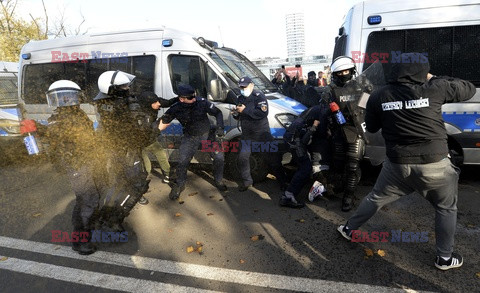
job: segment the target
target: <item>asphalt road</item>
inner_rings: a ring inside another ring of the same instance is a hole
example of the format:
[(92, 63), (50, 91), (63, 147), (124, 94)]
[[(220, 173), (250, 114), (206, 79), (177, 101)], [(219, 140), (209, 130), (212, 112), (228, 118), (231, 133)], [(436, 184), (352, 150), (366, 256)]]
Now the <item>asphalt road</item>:
[[(463, 268), (443, 272), (434, 268), (434, 209), (419, 195), (409, 195), (382, 209), (361, 229), (367, 232), (401, 230), (405, 232), (423, 232), (428, 234), (428, 242), (379, 242), (351, 243), (340, 237), (336, 229), (351, 213), (340, 212), (341, 197), (319, 199), (298, 210), (278, 207), (279, 191), (274, 179), (270, 178), (244, 193), (237, 192), (235, 181), (226, 181), (230, 191), (221, 193), (212, 185), (213, 181), (210, 173), (194, 166), (188, 174), (188, 185), (178, 202), (168, 199), (170, 188), (155, 177), (146, 196), (151, 203), (144, 206), (137, 205), (126, 221), (129, 242), (101, 244), (99, 252), (89, 256), (81, 256), (73, 252), (67, 243), (52, 243), (52, 230), (71, 231), (70, 220), (74, 197), (64, 177), (42, 160), (29, 159), (12, 163), (3, 162), (0, 168), (0, 281), (2, 292), (56, 292), (60, 291), (83, 292), (121, 291), (138, 292), (193, 292), (210, 290), (228, 292), (277, 292), (300, 291), (325, 292), (407, 292), (422, 291), (445, 292), (480, 292), (480, 183), (477, 178), (480, 167), (464, 168), (460, 182), (456, 242), (456, 250), (464, 256)], [(364, 168), (364, 177), (359, 188), (359, 197), (366, 196), (377, 174), (378, 168)]]

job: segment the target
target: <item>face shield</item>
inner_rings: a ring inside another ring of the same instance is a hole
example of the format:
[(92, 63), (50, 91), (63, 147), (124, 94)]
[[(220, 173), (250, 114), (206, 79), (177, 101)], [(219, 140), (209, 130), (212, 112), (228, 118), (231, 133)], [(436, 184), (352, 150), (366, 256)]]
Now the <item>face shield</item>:
[(49, 107), (61, 107), (79, 105), (80, 103), (80, 91), (73, 89), (55, 89), (51, 91), (48, 91), (46, 94), (47, 102)]

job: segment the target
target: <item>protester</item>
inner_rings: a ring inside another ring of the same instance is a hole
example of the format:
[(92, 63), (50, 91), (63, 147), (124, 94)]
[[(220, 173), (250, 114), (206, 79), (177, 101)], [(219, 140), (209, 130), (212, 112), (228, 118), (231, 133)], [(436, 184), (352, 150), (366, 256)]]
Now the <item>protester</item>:
[(386, 143), (386, 158), (379, 176), (371, 192), (364, 198), (356, 211), (348, 220), (345, 225), (340, 225), (337, 229), (343, 237), (350, 240), (353, 232), (365, 223), (383, 206), (413, 192), (417, 192), (430, 202), (435, 209), (435, 232), (437, 256), (434, 265), (442, 271), (463, 266), (463, 257), (453, 251), (457, 214), (457, 205), (459, 170), (449, 159), (447, 136), (441, 110), (442, 104), (466, 101), (475, 95), (476, 89), (470, 82), (450, 77), (437, 77), (429, 73), (430, 68), (427, 58), (416, 53), (403, 53), (401, 57), (402, 62), (393, 64), (391, 72), (388, 77), (388, 84), (372, 93), (367, 104), (365, 123), (368, 131), (373, 133), (381, 130)]

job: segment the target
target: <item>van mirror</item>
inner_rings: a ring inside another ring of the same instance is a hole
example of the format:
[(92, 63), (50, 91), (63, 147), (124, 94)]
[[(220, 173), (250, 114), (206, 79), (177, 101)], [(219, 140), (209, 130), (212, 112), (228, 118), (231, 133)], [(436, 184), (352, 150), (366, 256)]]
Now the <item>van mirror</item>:
[(225, 99), (225, 93), (224, 93), (222, 85), (221, 80), (217, 79), (214, 79), (210, 81), (210, 89), (209, 94), (210, 94), (213, 101), (224, 101)]

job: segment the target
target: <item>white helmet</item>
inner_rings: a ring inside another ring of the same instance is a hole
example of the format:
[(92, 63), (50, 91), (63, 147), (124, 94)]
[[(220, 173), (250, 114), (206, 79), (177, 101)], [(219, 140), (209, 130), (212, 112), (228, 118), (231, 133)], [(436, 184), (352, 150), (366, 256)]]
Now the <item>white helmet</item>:
[[(352, 58), (345, 56), (338, 56), (333, 62), (331, 66), (332, 76), (332, 82), (336, 85), (342, 87), (350, 80), (353, 78), (356, 72), (356, 68), (354, 60)], [(346, 70), (350, 70), (348, 74), (342, 74), (340, 73)]]
[(58, 107), (78, 105), (80, 104), (79, 94), (80, 96), (81, 89), (76, 83), (68, 80), (60, 80), (51, 84), (46, 94), (48, 106), (53, 107)]
[(94, 100), (103, 99), (108, 97), (104, 95), (110, 95), (114, 94), (117, 89), (121, 86), (128, 85), (129, 87), (135, 78), (135, 76), (118, 70), (116, 71), (107, 71), (103, 73), (99, 76), (98, 83), (98, 87), (100, 91), (103, 95), (99, 94)]
[(331, 66), (331, 70), (333, 73), (336, 72), (342, 71), (354, 68), (355, 69), (356, 68), (354, 60), (352, 58), (345, 56), (338, 56), (333, 62)]

